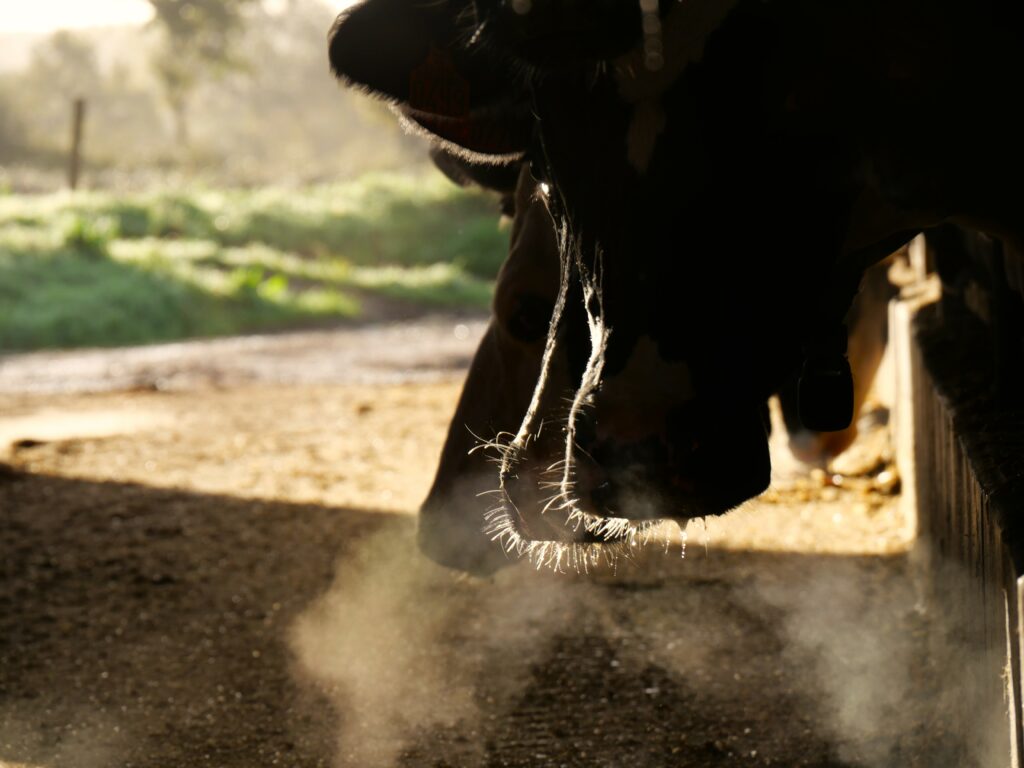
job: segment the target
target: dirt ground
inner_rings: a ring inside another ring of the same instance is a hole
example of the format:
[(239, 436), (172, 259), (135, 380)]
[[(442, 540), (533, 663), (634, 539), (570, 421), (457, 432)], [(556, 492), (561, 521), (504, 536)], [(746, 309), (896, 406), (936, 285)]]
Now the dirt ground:
[[(227, 766), (809, 766), (815, 768), (990, 765), (959, 741), (941, 706), (949, 697), (940, 631), (915, 576), (912, 524), (901, 511), (883, 430), (873, 429), (852, 460), (850, 476), (809, 474), (779, 454), (776, 485), (766, 497), (705, 528), (691, 523), (685, 559), (677, 533), (612, 571), (584, 577), (512, 566), (488, 581), (468, 578), (425, 562), (414, 548), (415, 507), (424, 496), (481, 322), (439, 318), (424, 325), (311, 337), (296, 335), (213, 345), (8, 358), (0, 374), (0, 768)], [(303, 375), (302, 361), (328, 357)]]

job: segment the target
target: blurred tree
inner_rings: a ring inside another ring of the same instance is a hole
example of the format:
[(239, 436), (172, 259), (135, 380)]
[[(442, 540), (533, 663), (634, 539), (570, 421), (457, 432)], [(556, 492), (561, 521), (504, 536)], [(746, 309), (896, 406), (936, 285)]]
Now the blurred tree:
[(340, 88), (328, 67), (326, 36), (336, 14), (323, 0), (290, 0), (252, 9), (241, 44), (246, 51), (258, 52), (244, 70), (232, 72), (216, 83), (197, 89), (193, 124), (196, 142), (222, 162), (226, 174), (246, 184), (266, 181), (328, 180), (357, 175), (370, 169), (401, 168), (426, 161), (427, 153), (421, 141), (404, 133), (386, 105), (349, 89)]
[[(185, 0), (153, 0), (161, 2), (179, 36), (172, 39), (163, 23), (152, 22), (147, 28), (128, 27), (78, 31), (73, 35), (42, 39), (29, 67), (0, 73), (0, 165), (8, 165), (7, 178), (17, 169), (14, 185), (26, 189), (58, 188), (62, 180), (70, 128), (71, 98), (82, 92), (89, 100), (85, 145), (85, 183), (93, 187), (146, 185), (171, 175), (200, 173), (210, 184), (295, 184), (351, 178), (374, 169), (405, 169), (428, 161), (422, 140), (404, 133), (386, 105), (337, 84), (328, 67), (326, 37), (335, 13), (323, 0), (225, 1), (204, 6), (209, 10), (218, 5), (227, 15), (208, 25), (196, 21), (196, 11), (185, 12)], [(170, 81), (188, 86), (180, 92), (180, 119), (173, 116), (166, 80), (158, 77), (156, 63), (164, 64)], [(190, 22), (181, 24), (171, 9), (178, 8)]]
[(12, 132), (24, 139), (11, 149), (22, 159), (55, 159), (66, 151), (70, 130), (72, 102), (80, 97), (92, 102), (102, 96), (103, 77), (94, 45), (82, 37), (66, 31), (59, 31), (41, 41), (33, 48), (28, 66), (22, 76), (9, 75), (5, 80), (0, 131), (9, 142)]
[(27, 142), (27, 134), (21, 116), (18, 112), (13, 92), (15, 83), (10, 76), (0, 77), (0, 163), (10, 162), (18, 158), (25, 152), (25, 146)]
[(104, 99), (92, 112), (90, 119), (93, 129), (89, 145), (94, 152), (94, 159), (108, 165), (137, 166), (171, 161), (168, 150), (170, 134), (163, 112), (161, 95), (147, 67), (129, 64), (120, 59), (115, 59), (106, 74)]
[(244, 59), (236, 49), (238, 39), (244, 30), (248, 8), (259, 5), (259, 0), (148, 0), (156, 12), (152, 24), (162, 32), (162, 39), (154, 54), (153, 62), (155, 73), (161, 85), (165, 99), (174, 119), (175, 135), (179, 149), (185, 149), (189, 142), (189, 106), (196, 88), (206, 78), (218, 78), (227, 71), (243, 67)]
[(81, 97), (87, 99), (101, 90), (103, 79), (94, 45), (69, 31), (58, 31), (33, 49), (29, 71), (29, 76), (52, 92), (57, 92), (66, 102)]

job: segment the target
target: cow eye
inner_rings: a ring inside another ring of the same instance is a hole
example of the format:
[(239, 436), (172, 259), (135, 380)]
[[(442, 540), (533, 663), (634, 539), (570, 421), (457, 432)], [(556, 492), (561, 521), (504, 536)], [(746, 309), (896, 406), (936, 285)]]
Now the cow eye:
[(546, 337), (548, 330), (553, 309), (553, 305), (548, 301), (536, 295), (526, 294), (518, 297), (505, 323), (506, 329), (515, 339), (525, 342), (534, 342)]

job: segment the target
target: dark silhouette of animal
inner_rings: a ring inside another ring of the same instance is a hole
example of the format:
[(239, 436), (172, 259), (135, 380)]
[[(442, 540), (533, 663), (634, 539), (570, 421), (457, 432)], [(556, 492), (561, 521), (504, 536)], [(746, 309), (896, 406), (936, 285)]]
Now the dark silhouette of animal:
[[(499, 193), (502, 212), (513, 219), (509, 252), (497, 278), (493, 316), (474, 357), (445, 442), (433, 485), (421, 509), (419, 533), (422, 548), (437, 561), (468, 571), (488, 572), (511, 562), (486, 533), (486, 513), (493, 505), (490, 494), (496, 487), (494, 456), (487, 444), (518, 429), (524, 417), (539, 376), (550, 319), (558, 292), (560, 260), (554, 222), (549, 214), (541, 190), (526, 168), (518, 164), (495, 166), (473, 163), (436, 147), (431, 152), (432, 161), (459, 186), (477, 186)], [(888, 279), (889, 260), (870, 268), (846, 318), (850, 333), (850, 360), (854, 378), (855, 414), (859, 414), (873, 382), (887, 342), (887, 308), (896, 291)], [(799, 419), (797, 382), (793, 379), (779, 393), (783, 419), (792, 453), (806, 464), (822, 467), (849, 447), (857, 435), (856, 420), (842, 431), (822, 432), (807, 429)], [(533, 533), (539, 539), (566, 534), (557, 524)]]
[[(540, 372), (522, 422), (501, 448), (499, 506), (490, 529), (507, 547), (553, 563), (585, 564), (600, 553), (599, 542), (630, 540), (658, 518), (688, 519), (724, 513), (766, 489), (770, 475), (764, 408), (766, 398), (797, 376), (800, 419), (811, 430), (842, 430), (851, 422), (854, 400), (844, 321), (865, 270), (923, 230), (949, 221), (1003, 239), (1018, 252), (1024, 244), (1024, 147), (1014, 104), (1024, 84), (1024, 6), (1014, 0), (661, 0), (438, 0), (370, 0), (341, 16), (331, 36), (330, 57), (335, 74), (394, 103), (405, 121), (447, 148), (479, 161), (523, 161), (541, 184), (558, 238), (559, 282)], [(569, 546), (539, 545), (555, 520)]]

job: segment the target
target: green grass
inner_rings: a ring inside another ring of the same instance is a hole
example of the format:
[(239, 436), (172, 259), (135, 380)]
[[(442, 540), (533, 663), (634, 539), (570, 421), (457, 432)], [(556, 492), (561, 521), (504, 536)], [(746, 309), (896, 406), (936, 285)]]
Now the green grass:
[(352, 183), (303, 189), (215, 190), (127, 195), (85, 193), (42, 196), (0, 196), (0, 350), (117, 345), (317, 325), (359, 318), (364, 300), (375, 295), (421, 306), (486, 308), (494, 278), (507, 249), (507, 235), (497, 228), (497, 207), (490, 197), (457, 189), (437, 173), (415, 175), (370, 175)]

